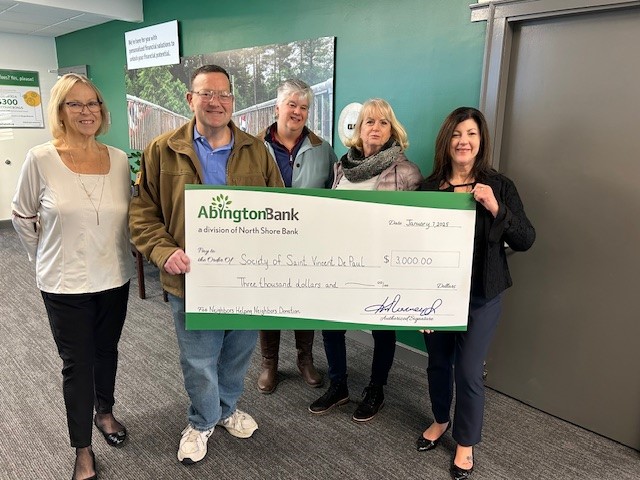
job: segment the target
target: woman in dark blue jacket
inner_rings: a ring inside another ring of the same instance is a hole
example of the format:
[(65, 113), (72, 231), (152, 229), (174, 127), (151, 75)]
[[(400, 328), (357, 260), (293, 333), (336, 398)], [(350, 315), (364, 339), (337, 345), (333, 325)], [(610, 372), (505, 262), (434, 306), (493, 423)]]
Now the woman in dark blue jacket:
[(505, 243), (514, 251), (524, 251), (530, 248), (535, 239), (535, 231), (524, 211), (523, 205), (513, 182), (490, 166), (490, 144), (486, 121), (482, 113), (474, 108), (462, 107), (455, 110), (445, 119), (437, 138), (433, 172), (423, 183), (421, 190), (471, 193), (477, 203), (469, 313), (467, 330), (463, 332), (425, 331), (424, 336), (428, 354), (427, 374), (434, 421), (417, 440), (417, 449), (425, 452), (436, 447), (441, 437), (451, 426), (450, 412), (455, 384), (456, 402), (453, 420), (453, 438), (457, 441), (456, 453), (451, 465), (451, 475), (456, 480), (469, 478), (473, 469), (473, 446), (480, 442), (484, 405), (483, 363), (500, 316), (502, 292), (512, 285), (506, 258)]

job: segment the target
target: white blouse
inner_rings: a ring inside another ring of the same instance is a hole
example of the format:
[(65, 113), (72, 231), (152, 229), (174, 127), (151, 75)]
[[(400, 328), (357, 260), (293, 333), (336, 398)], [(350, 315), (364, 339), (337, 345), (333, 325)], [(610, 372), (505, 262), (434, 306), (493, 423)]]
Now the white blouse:
[(363, 181), (359, 182), (351, 182), (343, 175), (340, 179), (338, 184), (336, 185), (335, 189), (352, 190), (375, 190), (375, 186), (377, 181), (378, 181), (379, 175)]
[[(21, 218), (14, 215), (12, 221), (21, 241), (25, 247), (31, 261), (36, 260), (36, 278), (38, 288), (48, 293), (71, 294), (98, 292), (122, 286), (133, 276), (134, 271), (128, 226), (128, 212), (130, 197), (130, 181), (129, 164), (125, 152), (107, 145), (111, 168), (107, 174), (80, 174), (87, 191), (82, 186), (79, 176), (65, 165), (51, 141), (29, 150), (19, 178), (16, 192), (11, 207)], [(99, 225), (97, 221), (96, 207), (98, 211)]]

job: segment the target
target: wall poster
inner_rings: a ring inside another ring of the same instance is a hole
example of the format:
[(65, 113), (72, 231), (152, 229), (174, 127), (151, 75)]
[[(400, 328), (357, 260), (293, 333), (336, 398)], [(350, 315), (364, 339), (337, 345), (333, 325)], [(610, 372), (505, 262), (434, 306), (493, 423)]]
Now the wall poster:
[(44, 128), (43, 114), (38, 72), (34, 71), (6, 70), (0, 69), (0, 128), (12, 127), (27, 128)]

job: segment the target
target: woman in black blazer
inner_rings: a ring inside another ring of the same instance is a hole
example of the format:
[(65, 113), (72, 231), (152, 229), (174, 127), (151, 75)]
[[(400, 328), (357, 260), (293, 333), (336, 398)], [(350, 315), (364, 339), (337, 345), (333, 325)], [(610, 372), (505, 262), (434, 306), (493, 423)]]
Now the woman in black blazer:
[(535, 231), (524, 211), (523, 205), (513, 182), (490, 167), (490, 144), (486, 121), (482, 113), (474, 108), (462, 107), (455, 110), (445, 119), (437, 138), (433, 173), (422, 183), (421, 190), (471, 193), (477, 203), (469, 313), (467, 330), (462, 332), (438, 331), (423, 331), (428, 354), (427, 374), (434, 421), (417, 440), (417, 449), (425, 452), (436, 447), (441, 437), (451, 426), (450, 411), (455, 383), (456, 402), (453, 420), (453, 438), (457, 441), (456, 453), (451, 465), (451, 475), (456, 480), (469, 478), (473, 469), (473, 446), (480, 442), (484, 405), (483, 363), (500, 316), (502, 292), (512, 285), (506, 258), (505, 243), (514, 251), (524, 251), (530, 248), (535, 239)]

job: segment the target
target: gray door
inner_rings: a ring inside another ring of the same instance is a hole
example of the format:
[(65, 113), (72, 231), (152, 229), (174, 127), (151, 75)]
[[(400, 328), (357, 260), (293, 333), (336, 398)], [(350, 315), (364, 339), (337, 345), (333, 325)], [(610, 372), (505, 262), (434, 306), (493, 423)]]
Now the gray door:
[(515, 24), (513, 38), (499, 169), (514, 179), (539, 237), (531, 251), (509, 256), (515, 286), (506, 294), (504, 314), (488, 360), (488, 385), (552, 414), (640, 450), (640, 9), (628, 9), (605, 13), (591, 13)]

